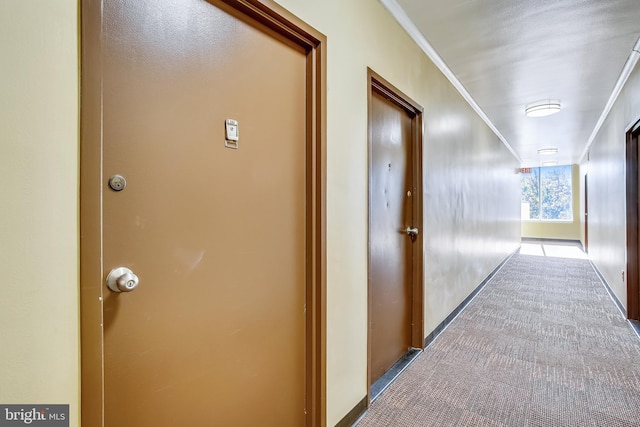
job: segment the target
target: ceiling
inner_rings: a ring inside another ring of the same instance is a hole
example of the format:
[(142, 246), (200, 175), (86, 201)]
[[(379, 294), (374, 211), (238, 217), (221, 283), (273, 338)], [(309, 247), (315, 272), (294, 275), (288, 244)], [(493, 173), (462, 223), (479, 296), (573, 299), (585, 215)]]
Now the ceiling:
[[(636, 0), (380, 0), (429, 54), (429, 47), (435, 52), (436, 62), (462, 91), (466, 91), (479, 107), (479, 111), (520, 159), (522, 166), (540, 166), (543, 161), (554, 160), (561, 165), (579, 162), (626, 63), (640, 35), (640, 2)], [(545, 99), (560, 100), (563, 109), (555, 115), (539, 118), (526, 117), (524, 112), (526, 104)], [(539, 156), (537, 149), (557, 146), (558, 154)]]

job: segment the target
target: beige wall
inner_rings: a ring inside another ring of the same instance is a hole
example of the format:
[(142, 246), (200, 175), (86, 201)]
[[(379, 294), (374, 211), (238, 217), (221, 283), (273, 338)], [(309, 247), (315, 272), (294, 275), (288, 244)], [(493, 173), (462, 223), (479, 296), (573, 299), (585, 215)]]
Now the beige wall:
[(626, 236), (625, 149), (627, 128), (640, 119), (640, 68), (638, 64), (626, 84), (590, 148), (589, 156), (581, 163), (581, 175), (587, 174), (589, 214), (588, 227), (588, 248), (591, 259), (602, 273), (620, 302), (626, 307), (627, 303), (626, 283), (622, 279), (622, 271), (626, 270)]
[(425, 321), (425, 334), (430, 333), (506, 256), (518, 247), (520, 236), (520, 194), (519, 177), (515, 172), (520, 165), (390, 15), (379, 2), (370, 0), (277, 0), (282, 5), (326, 35), (328, 39), (328, 229), (328, 338), (327, 395), (328, 425), (333, 426), (366, 395), (367, 325), (367, 67), (370, 67), (424, 107), (424, 152)]
[(78, 193), (78, 75), (77, 0), (10, 0), (0, 2), (0, 46), (2, 66), (0, 86), (0, 118), (0, 169), (4, 177), (0, 182), (0, 265), (2, 289), (0, 299), (0, 403), (32, 403), (71, 404), (71, 426), (78, 425)]
[(561, 239), (582, 241), (582, 215), (583, 211), (580, 203), (583, 191), (582, 178), (581, 180), (580, 170), (578, 165), (572, 165), (572, 198), (573, 220), (569, 222), (537, 221), (522, 221), (521, 230), (521, 236), (527, 238)]
[[(328, 151), (327, 196), (328, 290), (327, 425), (334, 425), (366, 395), (367, 316), (367, 66), (373, 69), (424, 107), (425, 293), (425, 335), (431, 332), (506, 256), (518, 247), (520, 235), (518, 163), (379, 3), (371, 0), (279, 0), (281, 4), (328, 36)], [(78, 408), (78, 222), (78, 108), (77, 5), (75, 0), (20, 0), (0, 3), (3, 57), (2, 116), (7, 124), (2, 126), (2, 198), (11, 202), (2, 204), (1, 246), (4, 278), (0, 312), (0, 402), (39, 402), (70, 403), (75, 416)]]

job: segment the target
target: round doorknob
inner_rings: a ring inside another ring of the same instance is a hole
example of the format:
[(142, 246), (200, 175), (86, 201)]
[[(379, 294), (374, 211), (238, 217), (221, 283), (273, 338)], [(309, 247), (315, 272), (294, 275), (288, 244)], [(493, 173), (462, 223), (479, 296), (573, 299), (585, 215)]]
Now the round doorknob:
[(417, 236), (419, 232), (418, 228), (414, 228), (408, 227), (405, 230), (406, 234), (412, 237), (416, 237)]
[(107, 277), (107, 284), (108, 288), (114, 292), (130, 292), (137, 288), (139, 281), (138, 276), (134, 274), (131, 270), (125, 267), (119, 267), (112, 270)]

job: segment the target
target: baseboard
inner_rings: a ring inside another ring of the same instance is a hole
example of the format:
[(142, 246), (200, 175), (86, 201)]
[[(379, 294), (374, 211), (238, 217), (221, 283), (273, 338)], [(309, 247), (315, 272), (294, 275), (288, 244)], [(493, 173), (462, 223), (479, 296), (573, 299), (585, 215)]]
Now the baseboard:
[(472, 291), (470, 295), (449, 314), (424, 340), (424, 348), (426, 349), (437, 337), (462, 311), (475, 297), (493, 277), (503, 266), (506, 262), (518, 252), (519, 248), (518, 249), (506, 257), (483, 281)]
[(335, 427), (350, 427), (354, 425), (364, 414), (367, 409), (367, 397), (365, 396), (356, 406), (335, 425)]
[(624, 306), (619, 300), (608, 284), (606, 280), (600, 271), (594, 263), (590, 259), (589, 262), (592, 267), (600, 279), (602, 283), (607, 291), (609, 295), (625, 318), (627, 318), (627, 312)]
[(417, 357), (422, 351), (421, 349), (412, 348), (390, 367), (375, 383), (371, 385), (369, 393), (370, 402), (374, 402), (390, 385)]
[(522, 237), (521, 240), (523, 242), (544, 242), (560, 244), (567, 243), (578, 245), (584, 252), (585, 249), (583, 244), (580, 240), (572, 239), (566, 239), (546, 238), (526, 237)]
[(635, 320), (628, 319), (628, 321), (631, 325), (639, 339), (640, 337), (640, 322), (639, 322)]

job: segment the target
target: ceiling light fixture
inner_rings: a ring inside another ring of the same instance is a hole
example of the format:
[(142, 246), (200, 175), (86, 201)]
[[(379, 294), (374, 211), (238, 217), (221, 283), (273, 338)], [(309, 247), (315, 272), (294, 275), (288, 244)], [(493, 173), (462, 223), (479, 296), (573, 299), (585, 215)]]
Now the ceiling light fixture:
[(538, 101), (527, 105), (525, 109), (525, 113), (527, 117), (543, 117), (551, 115), (556, 113), (561, 110), (561, 106), (560, 101), (554, 100), (544, 100), (542, 101)]
[(555, 154), (558, 152), (558, 148), (554, 147), (550, 147), (548, 148), (538, 149), (537, 151), (539, 155), (550, 155)]
[(544, 161), (546, 162), (542, 162), (542, 166), (555, 166), (559, 163), (556, 161)]

